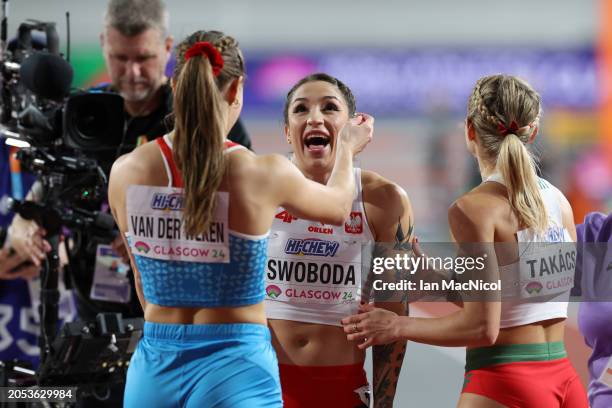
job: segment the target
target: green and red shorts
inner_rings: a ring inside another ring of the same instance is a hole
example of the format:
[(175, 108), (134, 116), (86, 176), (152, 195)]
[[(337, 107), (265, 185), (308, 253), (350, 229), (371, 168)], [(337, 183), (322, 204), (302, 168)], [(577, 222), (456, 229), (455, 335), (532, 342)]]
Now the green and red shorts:
[(589, 408), (586, 393), (580, 379), (567, 357), (563, 342), (548, 343), (500, 345), (471, 349), (466, 352), (466, 370), (462, 392), (480, 395), (496, 401), (510, 408)]

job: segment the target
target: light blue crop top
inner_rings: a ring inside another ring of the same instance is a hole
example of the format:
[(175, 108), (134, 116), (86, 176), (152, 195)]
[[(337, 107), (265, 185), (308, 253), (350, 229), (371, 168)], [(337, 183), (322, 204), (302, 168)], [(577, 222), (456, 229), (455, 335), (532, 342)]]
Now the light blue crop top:
[(244, 238), (229, 232), (230, 263), (197, 263), (185, 261), (173, 261), (148, 258), (132, 251), (141, 279), (145, 299), (155, 305), (174, 307), (234, 307), (257, 304), (265, 299), (264, 278), (268, 236), (258, 239)]
[[(265, 264), (267, 256), (268, 235), (254, 236), (229, 231), (229, 262), (223, 263), (180, 260), (157, 259), (146, 255), (130, 235), (126, 235), (139, 272), (146, 301), (162, 306), (177, 307), (235, 307), (256, 304), (263, 301), (265, 296)], [(156, 139), (163, 157), (171, 187), (182, 187), (181, 177), (172, 157), (171, 141), (166, 137)], [(226, 141), (225, 154), (243, 147)]]

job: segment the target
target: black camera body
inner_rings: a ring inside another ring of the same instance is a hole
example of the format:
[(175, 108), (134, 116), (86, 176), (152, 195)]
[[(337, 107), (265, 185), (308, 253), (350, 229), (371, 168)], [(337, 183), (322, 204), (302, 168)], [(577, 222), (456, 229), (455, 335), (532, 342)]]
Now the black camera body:
[(41, 204), (57, 208), (60, 213), (72, 212), (76, 208), (91, 210), (104, 201), (110, 168), (122, 143), (125, 121), (122, 98), (118, 94), (95, 92), (73, 91), (71, 87), (73, 76), (72, 66), (59, 52), (59, 40), (54, 23), (35, 20), (28, 20), (19, 26), (16, 39), (6, 42), (6, 15), (1, 26), (2, 43), (7, 45), (1, 49), (2, 55), (0, 62), (0, 137), (7, 138), (7, 143), (20, 146), (19, 157), (22, 167), (39, 176), (39, 181), (46, 190)]
[[(18, 158), (23, 168), (35, 174), (42, 189), (41, 199), (36, 206), (21, 206), (28, 209), (27, 217), (36, 221), (46, 229), (60, 232), (61, 227), (66, 227), (75, 232), (88, 228), (101, 233), (108, 242), (112, 239), (114, 225), (112, 221), (101, 219), (98, 210), (106, 198), (107, 179), (111, 166), (122, 143), (125, 121), (122, 98), (118, 94), (97, 92), (73, 91), (71, 87), (73, 72), (71, 65), (59, 52), (59, 40), (54, 23), (35, 20), (28, 20), (19, 26), (16, 38), (7, 44), (6, 38), (2, 38), (3, 47), (0, 63), (0, 136), (6, 138), (7, 143), (19, 146)], [(0, 37), (5, 36), (6, 22), (5, 16), (2, 21), (2, 31)], [(19, 203), (15, 202), (12, 211), (18, 211)]]
[[(106, 198), (107, 179), (112, 163), (121, 149), (125, 127), (125, 117), (122, 97), (113, 93), (71, 91), (73, 72), (69, 63), (59, 52), (59, 42), (54, 23), (28, 20), (20, 25), (16, 39), (6, 44), (6, 0), (2, 0), (4, 14), (0, 24), (1, 55), (0, 62), (0, 141), (19, 146), (18, 158), (24, 168), (37, 175), (42, 191), (38, 202), (13, 200), (8, 208), (25, 218), (34, 220), (47, 231), (46, 237), (52, 248), (41, 272), (40, 338), (41, 364), (38, 372), (33, 372), (30, 381), (40, 384), (73, 384), (82, 386), (84, 382), (105, 383), (124, 379), (129, 359), (142, 332), (143, 319), (122, 320), (121, 315), (101, 315), (94, 324), (79, 322), (69, 323), (58, 331), (58, 311), (59, 241), (64, 229), (69, 229), (74, 236), (102, 237), (109, 242), (116, 234), (114, 222), (110, 214), (98, 210)], [(0, 363), (0, 386), (8, 386), (11, 375), (18, 371), (14, 363)]]
[[(4, 136), (22, 140), (32, 147), (77, 154), (82, 153), (91, 158), (97, 158), (98, 153), (116, 149), (121, 144), (124, 128), (123, 99), (118, 95), (110, 93), (71, 91), (73, 71), (69, 63), (59, 52), (58, 38), (54, 23), (28, 20), (20, 25), (17, 38), (8, 44), (0, 64), (0, 73), (2, 102), (0, 116), (0, 131)], [(43, 37), (31, 33), (45, 33)]]

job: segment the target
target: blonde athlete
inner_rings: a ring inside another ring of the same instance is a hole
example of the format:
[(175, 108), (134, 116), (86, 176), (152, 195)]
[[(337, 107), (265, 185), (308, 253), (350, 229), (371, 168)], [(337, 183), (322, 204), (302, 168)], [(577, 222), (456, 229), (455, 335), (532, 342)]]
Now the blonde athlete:
[[(587, 408), (588, 404), (583, 387), (565, 352), (563, 338), (572, 270), (557, 266), (554, 277), (546, 274), (524, 286), (518, 263), (530, 264), (541, 259), (530, 259), (530, 252), (500, 251), (497, 246), (489, 261), (490, 268), (503, 280), (502, 299), (510, 291), (510, 300), (464, 302), (462, 310), (444, 317), (428, 319), (401, 316), (367, 305), (361, 308), (361, 313), (344, 320), (344, 328), (349, 340), (360, 341), (360, 348), (404, 339), (441, 346), (467, 346), (466, 375), (458, 407), (563, 408)], [(450, 207), (448, 217), (452, 235), (462, 248), (468, 243), (503, 243), (520, 247), (527, 244), (573, 242), (576, 236), (571, 207), (561, 192), (547, 181), (537, 176), (532, 156), (527, 147), (537, 135), (541, 113), (540, 96), (525, 82), (513, 76), (496, 75), (481, 78), (476, 84), (469, 101), (465, 135), (468, 150), (477, 159), (483, 183), (461, 197)], [(575, 261), (569, 252), (564, 264), (572, 266)], [(542, 296), (532, 300), (528, 297), (543, 290)]]

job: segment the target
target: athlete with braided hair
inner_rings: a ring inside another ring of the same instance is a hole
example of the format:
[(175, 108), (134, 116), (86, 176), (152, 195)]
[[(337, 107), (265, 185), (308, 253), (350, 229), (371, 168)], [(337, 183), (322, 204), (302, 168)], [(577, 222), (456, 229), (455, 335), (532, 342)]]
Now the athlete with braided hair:
[[(458, 406), (484, 408), (506, 407), (515, 408), (588, 408), (585, 391), (565, 352), (563, 338), (570, 285), (547, 288), (542, 295), (533, 299), (523, 293), (524, 276), (519, 265), (540, 260), (531, 258), (532, 252), (519, 252), (517, 248), (537, 248), (539, 243), (575, 242), (576, 234), (571, 207), (561, 192), (545, 180), (537, 176), (532, 155), (527, 148), (537, 135), (541, 111), (539, 95), (525, 82), (513, 76), (495, 75), (480, 78), (469, 99), (465, 130), (467, 149), (477, 159), (483, 183), (462, 196), (450, 207), (448, 215), (451, 233), (461, 250), (469, 250), (469, 244), (478, 243), (477, 248), (487, 250), (487, 273), (502, 281), (502, 290), (489, 302), (483, 297), (464, 302), (460, 310), (448, 316), (427, 319), (402, 316), (368, 305), (361, 307), (360, 313), (342, 320), (349, 340), (359, 341), (361, 348), (405, 339), (440, 346), (468, 346), (465, 380)], [(566, 269), (566, 278), (557, 281), (571, 282), (573, 271)]]
[(244, 65), (242, 54), (235, 40), (217, 31), (197, 31), (181, 43), (177, 50), (177, 65), (173, 76), (175, 127), (173, 132), (140, 147), (117, 161), (112, 169), (109, 187), (109, 200), (115, 218), (128, 246), (137, 284), (137, 293), (145, 315), (144, 334), (130, 362), (124, 402), (126, 407), (165, 407), (169, 406), (247, 408), (282, 406), (278, 367), (264, 313), (264, 272), (268, 235), (277, 207), (283, 206), (299, 217), (337, 225), (342, 224), (349, 214), (355, 188), (352, 164), (354, 155), (363, 149), (372, 137), (373, 119), (363, 113), (345, 125), (340, 133), (335, 146), (336, 162), (328, 183), (324, 185), (306, 179), (286, 158), (279, 156), (258, 156), (226, 139), (226, 135), (239, 116), (242, 104)]

